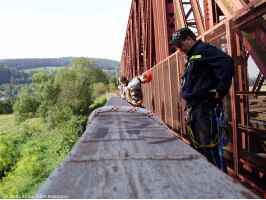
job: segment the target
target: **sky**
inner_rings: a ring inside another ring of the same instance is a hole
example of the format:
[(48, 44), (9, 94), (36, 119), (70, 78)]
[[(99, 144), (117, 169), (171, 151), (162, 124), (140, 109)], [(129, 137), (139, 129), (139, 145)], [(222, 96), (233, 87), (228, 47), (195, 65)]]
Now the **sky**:
[(75, 57), (104, 58), (120, 61), (122, 53), (130, 9), (132, 0), (0, 0), (0, 59), (31, 58), (55, 58), (71, 56)]

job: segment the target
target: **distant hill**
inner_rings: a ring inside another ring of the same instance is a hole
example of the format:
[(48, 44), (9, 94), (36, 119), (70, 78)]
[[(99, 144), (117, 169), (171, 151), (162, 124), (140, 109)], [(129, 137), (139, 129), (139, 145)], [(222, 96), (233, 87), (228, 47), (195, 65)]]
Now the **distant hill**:
[[(70, 62), (70, 60), (75, 57), (64, 57), (60, 58), (36, 58), (16, 59), (1, 59), (0, 61), (0, 65), (11, 68), (19, 70), (23, 70), (36, 68), (53, 67), (59, 67), (68, 66)], [(108, 59), (96, 58), (87, 58), (93, 60), (95, 64), (95, 66), (102, 68), (104, 70), (115, 70), (117, 66), (119, 69), (120, 67), (120, 62)]]
[(4, 66), (0, 64), (0, 84), (26, 84), (31, 82), (29, 74), (22, 71), (18, 71), (18, 70), (5, 67)]

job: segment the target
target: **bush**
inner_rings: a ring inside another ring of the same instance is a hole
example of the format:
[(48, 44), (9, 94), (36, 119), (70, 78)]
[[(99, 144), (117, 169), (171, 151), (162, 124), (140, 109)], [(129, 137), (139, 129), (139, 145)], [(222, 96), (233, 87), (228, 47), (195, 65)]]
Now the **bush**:
[(21, 147), (30, 137), (32, 135), (27, 130), (23, 129), (23, 130), (17, 133), (6, 135), (1, 135), (0, 146), (0, 178), (4, 177), (11, 169), (13, 165), (15, 165), (20, 155)]
[(87, 117), (83, 116), (75, 116), (73, 115), (70, 120), (67, 121), (60, 124), (57, 129), (58, 139), (57, 147), (57, 152), (61, 154), (61, 156), (65, 157), (70, 151), (73, 146), (78, 140), (79, 138), (85, 130), (85, 128)]
[(57, 155), (51, 152), (55, 151), (55, 147), (54, 143), (57, 137), (50, 135), (51, 136), (40, 135), (36, 135), (29, 141), (24, 143), (21, 149), (20, 157), (17, 163), (12, 167), (12, 171), (8, 172), (6, 177), (3, 177), (0, 183), (0, 198), (24, 198), (28, 199), (32, 197), (50, 174), (61, 160), (59, 160)]
[[(75, 59), (72, 63), (69, 69), (65, 68), (61, 70), (56, 74), (55, 78), (50, 75), (39, 73), (32, 78), (33, 83), (31, 84), (33, 91), (27, 88), (23, 90), (18, 100), (13, 107), (15, 112), (16, 119), (20, 122), (25, 120), (25, 129), (19, 134), (4, 136), (0, 136), (0, 198), (30, 198), (37, 190), (61, 160), (66, 156), (85, 130), (88, 116), (96, 108), (104, 105), (107, 101), (105, 97), (99, 97), (107, 91), (107, 87), (103, 84), (107, 82), (106, 75), (89, 60), (82, 57), (82, 59)], [(39, 119), (33, 122), (26, 119), (36, 116), (41, 116), (45, 125)], [(97, 100), (92, 105), (93, 99)], [(50, 131), (45, 131), (47, 126)]]
[(111, 83), (109, 83), (109, 89), (110, 91), (118, 89), (117, 88), (117, 86), (115, 84)]
[(118, 86), (117, 83), (117, 78), (115, 76), (111, 76), (111, 78), (109, 80), (109, 84), (111, 84), (111, 83), (115, 85), (117, 87)]
[(27, 88), (24, 88), (21, 93), (18, 100), (16, 102), (13, 107), (16, 121), (19, 122), (25, 121), (27, 119), (32, 118), (38, 116), (37, 110), (40, 103), (39, 102), (35, 97), (29, 93)]
[(84, 81), (80, 79), (78, 73), (74, 70), (65, 69), (60, 71), (59, 72), (55, 78), (55, 82), (56, 86), (60, 88), (60, 93), (58, 94), (58, 98), (55, 104), (60, 110), (67, 108), (69, 108), (74, 115), (87, 115), (88, 110), (89, 106), (92, 102), (91, 95), (91, 90), (90, 85), (84, 84)]
[(96, 100), (96, 98), (101, 96), (102, 95), (106, 93), (107, 89), (107, 88), (104, 84), (103, 82), (101, 82), (93, 84), (93, 96)]
[(98, 97), (92, 105), (90, 105), (89, 109), (89, 113), (90, 113), (96, 109), (96, 108), (101, 107), (105, 105), (107, 101), (106, 97), (103, 95), (100, 97)]
[(0, 147), (0, 178), (4, 176), (11, 168), (16, 162), (19, 156), (20, 150), (19, 151), (21, 142), (22, 144), (21, 138), (13, 138), (10, 135), (6, 136), (1, 136)]
[(11, 97), (3, 101), (0, 101), (0, 114), (8, 114), (13, 113), (13, 109), (12, 108), (16, 100), (16, 97)]

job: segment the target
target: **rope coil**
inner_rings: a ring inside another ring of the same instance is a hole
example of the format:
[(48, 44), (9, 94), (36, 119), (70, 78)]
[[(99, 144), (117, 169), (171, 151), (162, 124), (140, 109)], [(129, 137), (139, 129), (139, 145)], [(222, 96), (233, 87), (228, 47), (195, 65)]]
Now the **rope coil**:
[(87, 127), (91, 124), (94, 119), (102, 113), (109, 112), (123, 112), (134, 113), (150, 117), (152, 119), (158, 123), (159, 125), (163, 126), (164, 129), (169, 130), (169, 129), (167, 126), (157, 115), (150, 111), (146, 109), (138, 107), (126, 106), (104, 106), (96, 109), (91, 113), (88, 119), (86, 127)]

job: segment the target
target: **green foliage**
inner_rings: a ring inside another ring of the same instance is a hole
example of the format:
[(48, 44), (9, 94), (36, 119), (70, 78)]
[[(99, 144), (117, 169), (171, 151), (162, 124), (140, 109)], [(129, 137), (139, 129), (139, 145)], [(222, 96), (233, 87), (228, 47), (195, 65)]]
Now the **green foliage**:
[(1, 171), (0, 180), (0, 198), (31, 198), (31, 197), (45, 180), (60, 161), (59, 156), (56, 152), (56, 146), (57, 136), (45, 131), (45, 127), (39, 119), (32, 119), (22, 124), (23, 128), (19, 131), (6, 135), (0, 135), (0, 167)]
[(77, 141), (83, 132), (84, 132), (87, 118), (86, 116), (77, 116), (73, 115), (68, 121), (64, 122), (63, 122), (57, 127), (56, 131), (58, 135), (58, 139), (57, 148), (58, 153), (64, 157), (68, 154), (72, 147)]
[(37, 107), (37, 112), (41, 118), (45, 121), (47, 116), (47, 113), (54, 104), (58, 101), (58, 97), (60, 90), (59, 86), (54, 85), (54, 78), (55, 77), (50, 74), (46, 74), (42, 72), (40, 72), (32, 76), (33, 83), (31, 85), (35, 92), (34, 91), (35, 97), (35, 99), (40, 103), (38, 109)]
[(114, 84), (113, 83), (109, 83), (109, 90), (112, 90), (110, 91), (117, 89), (117, 86)]
[[(62, 70), (60, 70), (56, 75), (55, 80), (55, 84), (59, 89), (60, 87), (60, 91), (58, 95), (58, 101), (56, 101), (55, 105), (61, 110), (66, 110), (68, 111), (63, 113), (75, 114), (75, 115), (86, 114), (89, 106), (92, 102), (90, 85), (86, 84), (84, 84), (84, 78), (82, 78), (83, 74), (78, 70), (70, 69), (66, 69), (66, 68)], [(68, 117), (66, 120), (69, 120), (69, 115)], [(68, 110), (72, 111), (69, 113)]]
[(40, 72), (36, 74), (34, 74), (31, 78), (32, 80), (35, 84), (34, 85), (43, 83), (49, 80), (49, 78), (50, 78), (52, 77), (46, 74), (47, 73)]
[(111, 78), (109, 80), (109, 84), (113, 84), (117, 86), (117, 78), (115, 76), (111, 76)]
[[(23, 59), (6, 59), (0, 60), (0, 65), (1, 65), (14, 68), (18, 70), (32, 69), (35, 68), (55, 67), (61, 67), (68, 66), (74, 57), (64, 57), (62, 58), (39, 58), (31, 59), (33, 58)], [(117, 68), (121, 69), (120, 68), (120, 62), (108, 59), (94, 58), (86, 58), (94, 61), (95, 65), (96, 66), (106, 70), (113, 70)]]
[(14, 111), (15, 117), (17, 122), (21, 122), (26, 120), (27, 119), (32, 118), (38, 116), (37, 111), (38, 107), (40, 103), (39, 102), (35, 97), (36, 96), (31, 95), (28, 89), (29, 88), (24, 88), (21, 93), (18, 101), (14, 104), (13, 108), (15, 112)]
[(30, 59), (32, 58), (26, 59), (8, 59), (0, 60), (0, 64), (1, 63), (6, 66), (14, 68), (18, 70), (22, 70), (27, 69), (45, 67), (52, 66), (56, 67), (61, 66), (66, 66), (69, 64), (71, 57), (66, 57), (64, 58), (42, 58)]
[(93, 89), (93, 97), (95, 98), (99, 97), (104, 94), (105, 94), (107, 90), (107, 86), (102, 82), (98, 82), (100, 83), (96, 83), (92, 85)]
[[(104, 83), (107, 83), (107, 77), (99, 68), (95, 67), (93, 62), (85, 58), (80, 58), (72, 61), (70, 68), (63, 68), (54, 75), (41, 72), (34, 75), (32, 78), (31, 88), (24, 88), (14, 106), (15, 115), (17, 122), (23, 122), (25, 128), (21, 131), (13, 134), (0, 135), (0, 198), (30, 198), (37, 190), (60, 161), (66, 156), (85, 130), (88, 117), (91, 112), (98, 107), (103, 106), (107, 101), (105, 97), (99, 95), (106, 93), (107, 87)], [(36, 116), (41, 116), (37, 119), (28, 119)]]
[(31, 138), (31, 133), (29, 132), (25, 129), (21, 130), (23, 131), (18, 132), (18, 134), (15, 133), (7, 135), (1, 135), (0, 146), (0, 178), (7, 174), (11, 168), (16, 162), (20, 155), (20, 150), (22, 145), (30, 136)]
[(22, 141), (22, 138), (20, 137), (15, 138), (11, 139), (13, 137), (9, 135), (3, 135), (2, 137), (1, 135), (0, 148), (0, 177), (3, 177), (11, 168), (16, 162), (19, 156), (19, 145)]
[(73, 69), (77, 70), (77, 75), (81, 80), (86, 81), (87, 84), (90, 84), (98, 82), (102, 82), (106, 83), (107, 81), (108, 80), (106, 75), (100, 68), (96, 67), (95, 66), (93, 61), (83, 57), (79, 58), (74, 58), (71, 60), (70, 67)]
[(55, 75), (55, 73), (61, 69), (62, 69), (62, 65), (61, 67), (54, 67), (50, 66), (52, 67), (48, 66), (50, 67), (45, 67), (35, 68), (23, 70), (25, 72), (31, 75), (34, 75), (36, 73), (43, 72), (47, 74), (51, 74), (50, 73), (54, 75)]
[(21, 147), (20, 157), (18, 161), (12, 168), (13, 170), (6, 174), (6, 176), (2, 178), (2, 180), (0, 183), (0, 198), (30, 198), (37, 190), (49, 175), (54, 169), (58, 163), (58, 156), (51, 155), (51, 151), (55, 151), (54, 143), (56, 138), (55, 136), (39, 136), (33, 138)]
[(9, 98), (3, 101), (0, 101), (0, 114), (6, 114), (13, 113), (13, 112), (12, 108), (15, 103), (16, 99), (16, 97), (13, 97)]
[(94, 110), (99, 107), (101, 107), (105, 105), (107, 101), (106, 97), (103, 95), (100, 97), (98, 97), (92, 105), (90, 105), (89, 109), (90, 113)]
[(21, 84), (30, 83), (29, 76), (30, 75), (24, 72), (17, 71), (17, 70), (6, 67), (0, 64), (0, 84)]
[(5, 95), (3, 95), (7, 98), (9, 98), (15, 96), (19, 94), (22, 88), (26, 86), (26, 84), (1, 84), (0, 86), (5, 89)]
[(117, 78), (115, 76), (111, 76), (111, 78), (109, 80), (109, 90), (112, 90), (110, 91), (115, 90), (116, 90), (118, 86), (117, 82)]
[(50, 74), (42, 72), (36, 74), (31, 78), (33, 82), (31, 86), (34, 90), (34, 95), (30, 94), (29, 90), (24, 90), (20, 95), (19, 99), (14, 106), (15, 113), (17, 121), (20, 122), (28, 118), (33, 117), (38, 115), (42, 117), (43, 120), (48, 122), (50, 127), (58, 124), (62, 121), (66, 121), (70, 119), (72, 115), (88, 115), (88, 110), (93, 100), (92, 94), (92, 90), (98, 93), (93, 95), (97, 97), (107, 90), (103, 83), (102, 83), (96, 91), (91, 85), (100, 82), (107, 82), (107, 77), (101, 69), (94, 66), (94, 62), (85, 58), (76, 58), (71, 61), (70, 68), (64, 68), (56, 73), (55, 78)]

